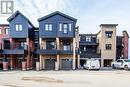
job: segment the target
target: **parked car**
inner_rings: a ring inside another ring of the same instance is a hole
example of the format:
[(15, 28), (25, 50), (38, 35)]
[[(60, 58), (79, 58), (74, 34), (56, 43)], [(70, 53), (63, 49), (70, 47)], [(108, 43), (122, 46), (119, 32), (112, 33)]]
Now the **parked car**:
[(84, 67), (85, 69), (92, 70), (99, 70), (100, 68), (100, 63), (98, 59), (89, 59), (85, 62)]
[(128, 59), (119, 59), (116, 61), (112, 62), (112, 68), (114, 69), (118, 69), (116, 68), (120, 69), (129, 70), (130, 68), (130, 60)]

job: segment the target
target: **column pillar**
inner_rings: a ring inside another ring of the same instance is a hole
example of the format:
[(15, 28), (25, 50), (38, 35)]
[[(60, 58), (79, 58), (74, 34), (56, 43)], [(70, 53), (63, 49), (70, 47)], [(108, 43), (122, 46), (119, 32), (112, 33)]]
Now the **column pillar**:
[(104, 60), (105, 59), (101, 58), (101, 66), (103, 69), (104, 65)]
[(73, 67), (72, 67), (74, 71), (76, 68), (76, 61), (75, 48), (75, 38), (73, 38)]
[[(59, 66), (60, 62), (59, 59), (60, 61), (59, 54), (56, 55), (56, 56), (55, 69), (55, 70), (59, 70)], [(56, 47), (58, 51), (60, 49), (59, 44), (59, 38), (56, 38)]]
[(8, 64), (7, 59), (5, 54), (5, 57), (3, 59), (3, 70), (6, 71), (8, 70)]
[(14, 67), (13, 66), (13, 58), (11, 54), (10, 63), (10, 68), (12, 71)]
[(22, 61), (22, 70), (25, 71), (26, 71), (26, 61)]
[(26, 50), (28, 51), (27, 56), (27, 61), (26, 59), (27, 63), (27, 70), (31, 69), (30, 68), (30, 51), (29, 42), (29, 38), (26, 38), (27, 46), (28, 49)]
[(59, 59), (60, 61), (59, 56), (58, 54), (57, 57), (55, 64), (55, 70), (59, 70), (59, 61), (60, 63)]
[[(13, 65), (13, 55), (9, 55), (11, 56), (10, 61), (10, 69), (12, 70), (14, 68)], [(11, 38), (9, 38), (10, 44), (11, 49), (13, 49), (13, 39)]]
[[(43, 65), (42, 56), (40, 53), (39, 58), (39, 67), (41, 71), (43, 69)], [(40, 49), (44, 48), (42, 46), (42, 38), (39, 38), (39, 41)], [(38, 66), (38, 63), (37, 64)]]
[(77, 65), (78, 70), (80, 67), (80, 55), (78, 53)]
[(44, 69), (43, 68), (43, 62), (42, 55), (40, 55), (40, 70)]
[(36, 61), (36, 71), (40, 71), (40, 62), (38, 61)]

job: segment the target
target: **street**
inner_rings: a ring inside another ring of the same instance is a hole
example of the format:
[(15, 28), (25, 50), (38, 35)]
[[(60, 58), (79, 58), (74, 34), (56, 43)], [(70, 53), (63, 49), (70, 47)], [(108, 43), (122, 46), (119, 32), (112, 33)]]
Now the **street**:
[(130, 87), (130, 71), (118, 70), (105, 70), (97, 71), (79, 70), (74, 70), (70, 71), (1, 71), (0, 74), (0, 87)]

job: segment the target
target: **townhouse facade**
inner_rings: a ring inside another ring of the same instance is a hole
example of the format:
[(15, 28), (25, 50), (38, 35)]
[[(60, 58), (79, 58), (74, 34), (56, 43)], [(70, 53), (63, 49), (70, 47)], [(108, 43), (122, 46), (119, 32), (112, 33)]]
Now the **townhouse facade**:
[(79, 39), (80, 37), (79, 42), (79, 46), (80, 60), (80, 64), (82, 68), (84, 64), (87, 60), (88, 59), (92, 58), (101, 60), (101, 53), (97, 51), (98, 46), (99, 44), (97, 38), (97, 34), (79, 34)]
[(3, 69), (3, 60), (4, 62), (3, 58), (4, 60), (4, 55), (2, 53), (2, 49), (4, 49), (8, 48), (9, 43), (8, 45), (9, 39), (9, 25), (7, 24), (0, 24), (0, 69)]
[(78, 42), (76, 36), (76, 23), (77, 19), (74, 18), (60, 12), (57, 11), (53, 13), (38, 19), (39, 23), (39, 40), (40, 50), (38, 50), (38, 53), (40, 57), (40, 69), (49, 69), (53, 70), (66, 69), (76, 69), (76, 68), (78, 65), (79, 60), (78, 51), (78, 46), (76, 45)]
[(14, 69), (19, 69), (26, 70), (26, 69), (28, 70), (32, 68), (32, 57), (33, 59), (32, 53), (34, 48), (33, 41), (33, 32), (34, 32), (33, 30), (34, 26), (32, 24), (21, 12), (17, 11), (6, 20), (9, 22), (9, 34), (7, 39), (4, 39), (4, 44), (2, 44), (2, 50), (1, 54), (3, 57), (3, 70)]
[(117, 36), (116, 34), (117, 28), (117, 24), (101, 24), (100, 27), (100, 31), (96, 34), (79, 34), (79, 27), (76, 27), (77, 19), (74, 18), (58, 11), (52, 13), (43, 17), (38, 19), (39, 25), (39, 27), (34, 27), (27, 17), (24, 16), (21, 12), (17, 11), (6, 20), (10, 23), (8, 24), (1, 24), (0, 27), (0, 48), (1, 46), (0, 55), (0, 68), (4, 70), (12, 69), (31, 70), (29, 69), (44, 70), (64, 70), (77, 69), (83, 66), (86, 61), (86, 60), (91, 58), (100, 60), (100, 63), (102, 67), (109, 67), (111, 66), (111, 62), (117, 59), (124, 58), (128, 58), (128, 48), (129, 36), (127, 32), (128, 31), (123, 31), (123, 35), (121, 36)]

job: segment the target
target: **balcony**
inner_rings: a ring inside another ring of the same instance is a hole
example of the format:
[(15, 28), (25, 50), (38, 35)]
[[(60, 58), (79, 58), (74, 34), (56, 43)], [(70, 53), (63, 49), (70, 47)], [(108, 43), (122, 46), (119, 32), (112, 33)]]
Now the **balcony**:
[(5, 45), (3, 51), (2, 49), (2, 54), (25, 54), (27, 49), (27, 46), (22, 46), (20, 45), (14, 46), (13, 45), (11, 49), (10, 46), (11, 45)]
[(25, 50), (23, 49), (4, 49), (2, 53), (3, 54), (24, 54), (25, 52)]
[(73, 51), (71, 50), (58, 50), (58, 54), (73, 54)]
[(47, 54), (45, 55), (53, 54), (51, 55), (57, 54), (57, 50), (55, 49), (41, 49), (36, 51), (38, 52), (36, 53), (41, 54)]
[(96, 42), (79, 42), (79, 45), (98, 45), (98, 43)]
[(82, 53), (84, 54), (80, 54), (80, 58), (101, 58), (101, 54), (93, 53)]
[[(73, 50), (58, 50), (58, 54), (73, 54)], [(75, 53), (78, 54), (79, 53), (76, 49)]]

